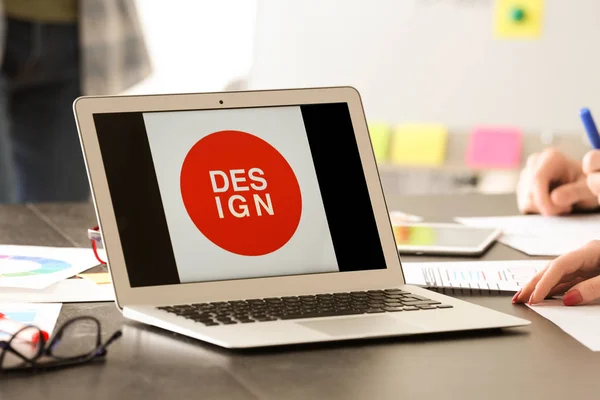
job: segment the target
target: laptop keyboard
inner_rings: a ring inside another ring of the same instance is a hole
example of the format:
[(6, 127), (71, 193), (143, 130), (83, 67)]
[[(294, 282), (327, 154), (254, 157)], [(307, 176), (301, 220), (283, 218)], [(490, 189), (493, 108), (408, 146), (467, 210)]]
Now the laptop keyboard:
[(311, 318), (393, 312), (405, 312), (452, 308), (452, 306), (398, 289), (388, 289), (384, 290), (376, 290), (297, 296), (242, 300), (238, 301), (217, 302), (158, 307), (158, 309), (210, 326), (226, 325)]

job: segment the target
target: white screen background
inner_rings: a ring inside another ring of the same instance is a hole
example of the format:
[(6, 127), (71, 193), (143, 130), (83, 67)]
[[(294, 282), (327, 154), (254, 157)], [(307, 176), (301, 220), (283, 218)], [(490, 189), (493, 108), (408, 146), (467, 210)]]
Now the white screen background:
[[(144, 120), (174, 253), (181, 282), (194, 282), (274, 276), (331, 272), (339, 271), (304, 124), (299, 106), (286, 107), (144, 113)], [(290, 241), (277, 251), (263, 256), (243, 256), (225, 251), (208, 240), (197, 228), (188, 215), (183, 202), (180, 189), (180, 173), (183, 162), (188, 152), (197, 141), (214, 132), (222, 130), (238, 130), (250, 133), (267, 141), (278, 150), (294, 170), (302, 193), (302, 213), (298, 228)]]

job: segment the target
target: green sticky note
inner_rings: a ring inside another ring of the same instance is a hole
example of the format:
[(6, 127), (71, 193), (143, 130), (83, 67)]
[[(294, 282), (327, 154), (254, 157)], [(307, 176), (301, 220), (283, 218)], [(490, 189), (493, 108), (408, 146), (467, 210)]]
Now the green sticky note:
[(387, 124), (381, 123), (369, 123), (368, 126), (372, 145), (373, 149), (377, 162), (382, 162), (386, 161), (388, 157), (390, 136), (391, 136), (391, 126)]

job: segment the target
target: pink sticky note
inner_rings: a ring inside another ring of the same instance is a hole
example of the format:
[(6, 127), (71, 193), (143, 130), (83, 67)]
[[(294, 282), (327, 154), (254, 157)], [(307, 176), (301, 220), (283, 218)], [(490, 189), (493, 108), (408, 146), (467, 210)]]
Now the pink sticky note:
[(522, 146), (522, 134), (519, 128), (513, 127), (477, 127), (472, 131), (466, 155), (465, 161), (468, 166), (476, 168), (515, 168), (519, 166), (520, 162)]

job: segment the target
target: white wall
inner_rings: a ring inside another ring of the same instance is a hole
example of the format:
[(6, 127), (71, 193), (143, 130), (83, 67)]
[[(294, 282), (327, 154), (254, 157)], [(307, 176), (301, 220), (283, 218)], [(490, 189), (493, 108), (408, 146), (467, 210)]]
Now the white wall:
[(576, 109), (584, 105), (600, 110), (600, 0), (547, 0), (542, 39), (535, 41), (497, 41), (493, 34), (493, 0), (304, 0), (299, 2), (276, 0), (137, 0), (155, 69), (153, 77), (129, 91), (135, 93), (187, 92), (222, 90), (230, 81), (251, 71), (251, 88), (352, 84), (360, 89), (369, 118), (393, 121), (440, 121), (454, 129), (465, 130), (478, 123), (520, 125), (527, 131), (553, 130), (558, 133), (581, 131)]
[(136, 94), (149, 93), (217, 91), (223, 89), (231, 80), (246, 73), (251, 65), (252, 57), (256, 5), (254, 0), (170, 0), (166, 1), (150, 0), (137, 0), (138, 9), (146, 36), (154, 67), (154, 74), (146, 81), (127, 92)]
[(530, 132), (552, 129), (557, 133), (582, 132), (577, 110), (585, 105), (600, 113), (600, 0), (546, 0), (542, 38), (534, 41), (495, 40), (493, 26), (494, 0), (304, 0), (300, 1), (258, 0), (255, 52), (255, 60), (251, 77), (251, 88), (295, 87), (330, 85), (353, 85), (362, 92), (367, 117), (391, 122), (410, 121), (431, 121), (445, 123), (452, 129), (466, 130), (475, 124), (516, 124)]

